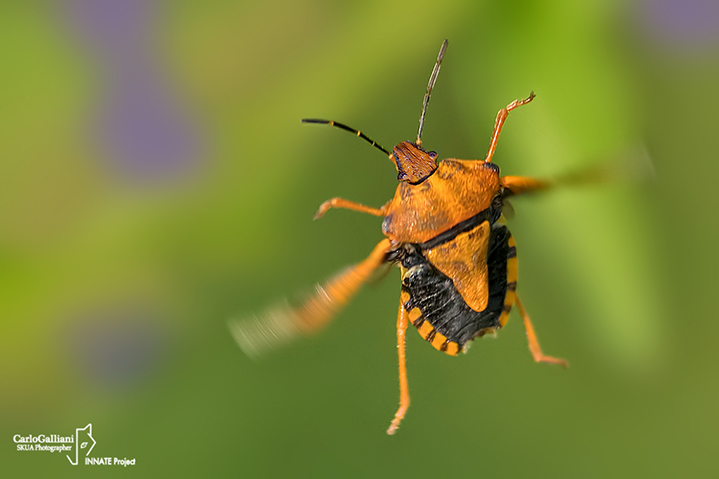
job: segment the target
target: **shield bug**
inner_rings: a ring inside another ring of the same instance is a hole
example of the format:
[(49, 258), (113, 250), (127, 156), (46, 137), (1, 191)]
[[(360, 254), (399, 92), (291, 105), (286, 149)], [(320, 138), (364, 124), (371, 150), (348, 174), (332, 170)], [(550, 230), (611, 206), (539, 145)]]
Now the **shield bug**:
[(371, 275), (384, 264), (397, 264), (401, 271), (401, 289), (397, 325), (397, 344), (399, 363), (400, 405), (387, 432), (395, 434), (410, 404), (406, 367), (405, 336), (409, 323), (416, 327), (422, 337), (438, 350), (452, 356), (465, 351), (472, 340), (503, 328), (515, 303), (524, 322), (530, 350), (535, 361), (566, 365), (566, 361), (542, 353), (529, 317), (517, 294), (517, 251), (515, 242), (505, 223), (502, 211), (508, 197), (548, 187), (548, 182), (525, 177), (501, 176), (499, 167), (491, 162), (501, 130), (510, 111), (533, 101), (534, 93), (525, 99), (513, 101), (497, 114), (488, 153), (483, 160), (437, 159), (437, 153), (423, 149), (421, 138), (427, 106), (448, 44), (446, 39), (442, 45), (424, 97), (416, 142), (402, 141), (390, 152), (358, 130), (334, 121), (303, 118), (304, 123), (327, 124), (353, 133), (387, 155), (397, 168), (399, 184), (393, 198), (379, 209), (339, 198), (333, 198), (323, 203), (314, 216), (320, 219), (330, 208), (344, 208), (384, 218), (381, 231), (387, 237), (378, 243), (367, 259), (347, 270), (317, 289), (316, 293), (297, 308), (281, 307), (258, 318), (232, 323), (231, 328), (238, 343), (251, 356), (265, 348), (285, 342), (298, 335), (313, 332), (325, 325)]

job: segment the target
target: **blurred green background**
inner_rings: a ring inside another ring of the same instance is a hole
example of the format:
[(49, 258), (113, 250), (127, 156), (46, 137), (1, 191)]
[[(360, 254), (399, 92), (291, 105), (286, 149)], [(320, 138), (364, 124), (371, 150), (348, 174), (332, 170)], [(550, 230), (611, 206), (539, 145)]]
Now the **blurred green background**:
[[(63, 2), (1, 2), (0, 7), (0, 465), (5, 477), (75, 477), (81, 475), (284, 477), (714, 477), (719, 475), (717, 310), (719, 126), (719, 15), (712, 1), (495, 1), (241, 2), (79, 0)], [(521, 293), (546, 353), (570, 360), (569, 370), (533, 363), (517, 312), (497, 337), (476, 341), (468, 354), (455, 359), (436, 352), (413, 331), (407, 333), (411, 408), (396, 437), (385, 435), (398, 399), (395, 326), (399, 288), (398, 271), (364, 289), (327, 329), (254, 363), (242, 354), (227, 330), (227, 319), (246, 316), (285, 298), (300, 299), (318, 282), (364, 257), (381, 238), (380, 219), (338, 209), (315, 223), (311, 217), (320, 202), (336, 195), (378, 207), (392, 197), (396, 184), (394, 166), (369, 145), (333, 128), (299, 124), (302, 117), (332, 118), (360, 129), (387, 148), (415, 136), (422, 97), (442, 39), (450, 42), (429, 111), (423, 141), (441, 157), (484, 158), (497, 110), (534, 89), (537, 99), (509, 116), (494, 159), (504, 174), (552, 176), (600, 162), (623, 161), (629, 171), (647, 151), (655, 173), (609, 185), (566, 189), (516, 200), (510, 225), (519, 248)], [(133, 467), (71, 466), (61, 453), (17, 452), (12, 435), (67, 434), (90, 423), (97, 443), (91, 456), (137, 458)]]

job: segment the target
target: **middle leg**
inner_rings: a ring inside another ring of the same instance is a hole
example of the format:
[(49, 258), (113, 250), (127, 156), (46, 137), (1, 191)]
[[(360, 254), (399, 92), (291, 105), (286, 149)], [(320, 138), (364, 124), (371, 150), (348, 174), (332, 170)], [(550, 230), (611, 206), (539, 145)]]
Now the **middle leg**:
[(536, 179), (528, 177), (514, 176), (508, 175), (510, 176), (505, 176), (500, 179), (502, 186), (505, 188), (503, 197), (515, 196), (520, 194), (549, 188), (551, 185), (549, 181)]
[(323, 285), (318, 285), (316, 293), (294, 308), (287, 306), (270, 309), (258, 317), (230, 321), (230, 328), (238, 344), (249, 356), (256, 357), (271, 349), (289, 342), (298, 336), (311, 334), (319, 330), (327, 324), (379, 267), (385, 263), (387, 254), (391, 249), (390, 239), (385, 239), (376, 245), (371, 254), (362, 262), (346, 270)]

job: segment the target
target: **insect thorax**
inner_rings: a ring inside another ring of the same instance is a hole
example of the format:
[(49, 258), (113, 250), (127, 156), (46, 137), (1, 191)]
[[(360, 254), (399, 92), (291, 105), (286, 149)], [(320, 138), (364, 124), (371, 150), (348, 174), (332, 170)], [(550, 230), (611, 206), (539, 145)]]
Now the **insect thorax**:
[(391, 239), (399, 243), (421, 243), (429, 240), (489, 208), (498, 210), (492, 203), (499, 195), (501, 199), (501, 186), (499, 176), (499, 169), (495, 164), (472, 160), (443, 159), (433, 174), (418, 184), (400, 182), (393, 198), (386, 206), (386, 216), (382, 226), (383, 233)]

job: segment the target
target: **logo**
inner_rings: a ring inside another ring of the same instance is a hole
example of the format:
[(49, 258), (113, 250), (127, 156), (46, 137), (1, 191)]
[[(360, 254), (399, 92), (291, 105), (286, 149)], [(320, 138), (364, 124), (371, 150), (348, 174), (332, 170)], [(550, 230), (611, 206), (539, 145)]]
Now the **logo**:
[[(70, 452), (66, 456), (71, 465), (76, 466), (82, 461), (86, 465), (94, 465), (111, 466), (116, 465), (126, 467), (136, 465), (136, 458), (98, 457), (90, 456), (96, 444), (92, 431), (92, 423), (82, 428), (76, 428), (74, 436), (65, 436), (56, 434), (44, 435), (45, 434), (24, 436), (20, 434), (13, 435), (13, 440), (16, 445), (16, 450), (24, 452), (32, 451), (49, 452)], [(74, 461), (72, 452), (74, 448)]]
[(96, 443), (96, 442), (92, 436), (92, 424), (88, 424), (85, 428), (77, 428), (75, 435), (75, 444), (78, 444), (79, 446), (75, 448), (75, 461), (73, 462), (69, 455), (65, 457), (67, 457), (71, 464), (76, 465), (78, 464), (78, 458), (80, 449), (86, 449), (88, 445), (87, 441), (81, 443), (81, 431), (85, 432), (82, 437), (84, 440), (86, 435), (92, 442), (92, 444), (85, 455), (85, 456), (89, 456)]

